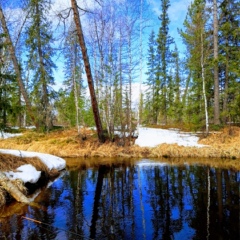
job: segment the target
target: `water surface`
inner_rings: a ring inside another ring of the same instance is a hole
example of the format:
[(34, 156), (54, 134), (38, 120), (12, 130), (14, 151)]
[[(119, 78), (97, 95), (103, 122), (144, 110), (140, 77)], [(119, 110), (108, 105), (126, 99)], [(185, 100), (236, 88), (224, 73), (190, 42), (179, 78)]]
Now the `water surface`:
[[(29, 206), (17, 203), (3, 209), (0, 221), (0, 239), (138, 239), (182, 239), (240, 239), (239, 213), (240, 215), (239, 193), (240, 172), (207, 166), (180, 164), (176, 165), (147, 159), (138, 161), (118, 161), (114, 163), (106, 161), (80, 162), (74, 160), (74, 167), (69, 167), (59, 178), (43, 191), (35, 200), (39, 206)], [(8, 210), (13, 212), (8, 214)]]

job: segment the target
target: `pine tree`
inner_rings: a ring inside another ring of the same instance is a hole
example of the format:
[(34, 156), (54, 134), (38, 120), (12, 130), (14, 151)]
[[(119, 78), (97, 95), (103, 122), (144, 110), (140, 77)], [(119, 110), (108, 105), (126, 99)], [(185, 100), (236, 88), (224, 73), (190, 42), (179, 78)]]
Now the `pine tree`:
[(240, 76), (240, 72), (239, 68), (240, 64), (239, 45), (240, 39), (240, 27), (239, 12), (240, 2), (236, 0), (223, 0), (220, 5), (219, 42), (219, 61), (220, 83), (222, 99), (222, 113), (221, 115), (224, 123), (231, 122), (239, 122), (240, 110), (240, 86), (239, 82)]
[(172, 95), (171, 100), (170, 106), (169, 106), (171, 113), (172, 114), (169, 114), (174, 122), (178, 123), (181, 122), (182, 118), (182, 111), (181, 92), (181, 76), (180, 78), (181, 64), (178, 49), (176, 44), (175, 43), (175, 48), (173, 52), (172, 53), (172, 59), (174, 72), (173, 73), (172, 80), (170, 86), (170, 95)]
[(26, 108), (30, 117), (31, 117), (32, 122), (34, 123), (37, 128), (38, 126), (38, 124), (36, 120), (33, 112), (33, 108), (28, 95), (23, 81), (22, 74), (20, 67), (20, 64), (18, 63), (18, 59), (17, 59), (15, 47), (11, 38), (7, 24), (4, 13), (3, 12), (1, 4), (0, 5), (0, 19), (2, 30), (3, 30), (6, 47), (9, 53), (14, 69), (16, 76), (17, 81), (19, 89), (19, 93), (18, 94), (20, 100), (21, 98), (20, 93), (22, 95), (26, 105)]
[(31, 72), (31, 95), (36, 108), (36, 113), (39, 124), (39, 129), (46, 131), (52, 127), (52, 114), (50, 102), (53, 97), (54, 93), (50, 86), (54, 84), (53, 69), (56, 67), (52, 59), (54, 53), (52, 48), (53, 38), (51, 30), (51, 24), (48, 19), (48, 11), (52, 3), (48, 0), (29, 0), (28, 7), (30, 12), (29, 17), (29, 24), (27, 28), (27, 38), (26, 43), (28, 54), (28, 67)]
[(156, 124), (159, 112), (158, 98), (159, 96), (159, 87), (157, 87), (156, 74), (156, 42), (155, 33), (156, 32), (152, 31), (149, 37), (148, 46), (147, 69), (148, 67), (147, 76), (148, 76), (145, 83), (147, 85), (147, 89), (145, 93), (145, 109), (144, 113), (145, 117), (145, 123)]
[(162, 14), (158, 17), (161, 22), (157, 39), (157, 62), (158, 60), (156, 74), (157, 90), (160, 90), (160, 97), (159, 101), (160, 107), (161, 119), (166, 125), (167, 121), (168, 101), (167, 96), (168, 88), (170, 77), (169, 70), (168, 66), (171, 61), (171, 52), (170, 47), (174, 40), (170, 37), (169, 32), (169, 25), (170, 21), (167, 12), (170, 5), (170, 1), (168, 0), (162, 0), (161, 8)]
[(0, 34), (0, 130), (6, 128), (8, 124), (10, 124), (16, 126), (17, 124), (17, 119), (18, 115), (21, 110), (21, 108), (19, 105), (19, 89), (17, 83), (16, 76), (13, 71), (8, 49), (8, 45), (5, 40), (6, 35), (4, 34)]

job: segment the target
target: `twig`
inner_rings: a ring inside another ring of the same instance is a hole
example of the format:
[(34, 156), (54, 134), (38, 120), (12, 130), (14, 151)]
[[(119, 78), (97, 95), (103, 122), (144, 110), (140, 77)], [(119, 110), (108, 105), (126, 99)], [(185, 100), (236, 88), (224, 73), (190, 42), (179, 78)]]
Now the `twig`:
[(22, 216), (21, 218), (25, 219), (26, 220), (30, 221), (43, 225), (56, 228), (57, 229), (62, 230), (69, 233), (73, 234), (77, 236), (79, 236), (83, 238), (91, 240), (90, 239), (92, 238), (84, 237), (84, 236), (74, 232), (61, 228), (50, 225), (51, 224), (44, 223), (38, 220), (33, 219), (28, 217)]

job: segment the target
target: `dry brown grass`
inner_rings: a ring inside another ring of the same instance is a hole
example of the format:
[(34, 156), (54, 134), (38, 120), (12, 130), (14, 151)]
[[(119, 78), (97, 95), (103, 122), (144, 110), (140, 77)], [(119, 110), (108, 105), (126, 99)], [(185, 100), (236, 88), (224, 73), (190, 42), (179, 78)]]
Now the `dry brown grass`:
[(4, 206), (6, 203), (6, 199), (7, 193), (5, 189), (1, 187), (0, 188), (0, 207)]
[(38, 171), (47, 171), (47, 169), (46, 165), (42, 163), (42, 162), (39, 158), (35, 157), (29, 158), (18, 157), (13, 155), (8, 154), (4, 154), (0, 153), (0, 171), (9, 171), (17, 168), (25, 164), (30, 164), (34, 166)]
[[(0, 171), (12, 171), (16, 170), (19, 167), (26, 164), (30, 164), (34, 166), (38, 171), (44, 172), (46, 178), (56, 177), (59, 173), (58, 171), (53, 169), (50, 171), (48, 168), (39, 158), (35, 157), (29, 157), (23, 158), (25, 157), (20, 157), (9, 154), (4, 154), (0, 153)], [(21, 183), (16, 181), (17, 182), (13, 184), (16, 185), (23, 193), (24, 191), (24, 189), (20, 186), (22, 185)]]
[(179, 146), (176, 144), (162, 144), (154, 148), (140, 147), (136, 145), (121, 147), (123, 146), (118, 146), (118, 142), (107, 142), (101, 145), (97, 140), (96, 133), (93, 131), (85, 129), (86, 140), (82, 140), (82, 135), (79, 135), (75, 129), (70, 129), (52, 132), (45, 135), (36, 133), (32, 131), (29, 131), (18, 137), (0, 140), (0, 148), (11, 149), (15, 149), (47, 153), (66, 158), (67, 157), (83, 157), (88, 158), (92, 157), (107, 158), (153, 158), (159, 158), (163, 157), (168, 158), (213, 158), (232, 159), (238, 166), (240, 157), (240, 128), (236, 127), (224, 128), (221, 132), (212, 133), (206, 138), (201, 139), (200, 143), (209, 146), (200, 148), (196, 147), (187, 147)]

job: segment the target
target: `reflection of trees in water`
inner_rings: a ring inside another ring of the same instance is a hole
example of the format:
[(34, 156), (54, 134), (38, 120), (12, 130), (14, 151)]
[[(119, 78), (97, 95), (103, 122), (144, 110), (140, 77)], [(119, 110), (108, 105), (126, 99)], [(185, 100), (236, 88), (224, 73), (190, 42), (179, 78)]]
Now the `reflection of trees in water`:
[(96, 186), (92, 219), (90, 230), (90, 238), (110, 238), (116, 239), (116, 237), (120, 238), (127, 238), (126, 234), (129, 234), (128, 237), (134, 238), (134, 213), (133, 190), (134, 187), (133, 182), (134, 169), (130, 167), (123, 166), (116, 169), (112, 167), (101, 166), (98, 171), (98, 180)]
[[(192, 230), (192, 237), (195, 235), (205, 240), (209, 230), (210, 238), (215, 237), (218, 239), (221, 235), (227, 237), (227, 233), (219, 229), (221, 220), (224, 217), (229, 234), (239, 238), (237, 232), (239, 221), (236, 215), (231, 219), (226, 215), (223, 217), (222, 209), (223, 207), (221, 203), (225, 198), (232, 202), (233, 198), (228, 190), (226, 193), (220, 193), (222, 186), (228, 186), (232, 193), (238, 194), (239, 190), (232, 191), (237, 182), (226, 178), (228, 175), (226, 170), (220, 170), (225, 173), (225, 179), (223, 175), (219, 178), (218, 171), (207, 167), (200, 167), (196, 166), (176, 168), (175, 167), (166, 166), (162, 168), (154, 167), (152, 171), (147, 171), (148, 189), (152, 209), (153, 209), (152, 219), (154, 231), (154, 239), (171, 239), (172, 235), (184, 231), (184, 227)], [(237, 207), (237, 202), (231, 206), (227, 204), (225, 207), (230, 214), (230, 216), (234, 216), (233, 206)], [(232, 223), (237, 222), (236, 226), (229, 226), (230, 221)], [(218, 175), (218, 183), (215, 180)], [(231, 173), (232, 175), (236, 175), (237, 173)], [(225, 220), (229, 219), (228, 224)]]
[[(209, 230), (209, 239), (239, 239), (239, 173), (226, 170), (194, 166), (185, 166), (175, 167), (170, 165), (141, 167), (132, 165), (123, 164), (121, 165), (103, 165), (97, 168), (80, 169), (68, 172), (49, 189), (44, 190), (44, 196), (38, 198), (39, 204), (45, 206), (45, 210), (31, 207), (26, 208), (25, 216), (31, 217), (51, 225), (47, 228), (43, 226), (23, 220), (19, 216), (15, 215), (10, 218), (8, 228), (0, 224), (0, 236), (5, 236), (1, 233), (15, 234), (23, 239), (31, 239), (36, 235), (41, 239), (79, 239), (83, 238), (108, 239), (159, 239), (190, 238), (206, 239)], [(74, 235), (69, 231), (79, 234)], [(59, 228), (65, 229), (66, 231), (60, 230)]]

